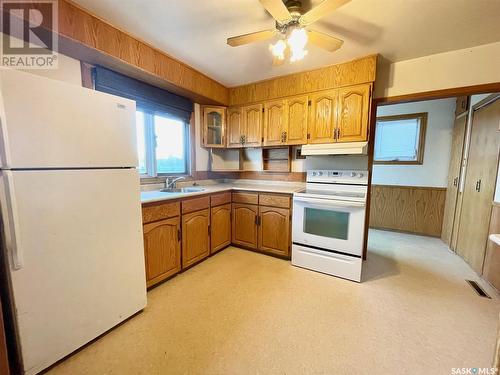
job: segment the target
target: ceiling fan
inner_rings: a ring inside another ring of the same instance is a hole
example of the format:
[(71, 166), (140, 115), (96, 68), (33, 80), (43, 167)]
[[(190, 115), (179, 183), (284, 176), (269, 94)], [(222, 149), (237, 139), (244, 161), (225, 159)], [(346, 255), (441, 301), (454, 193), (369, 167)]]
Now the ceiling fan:
[(265, 40), (278, 36), (279, 39), (276, 44), (269, 46), (273, 56), (273, 65), (282, 65), (287, 57), (292, 62), (300, 60), (306, 56), (308, 52), (304, 49), (308, 41), (328, 51), (333, 52), (337, 50), (343, 45), (344, 41), (318, 31), (310, 30), (306, 30), (306, 27), (350, 1), (351, 0), (325, 0), (312, 9), (305, 13), (302, 12), (302, 3), (298, 0), (267, 0), (259, 0), (265, 9), (269, 12), (276, 21), (276, 25), (275, 29), (265, 30), (233, 37), (227, 39), (227, 44), (234, 47)]

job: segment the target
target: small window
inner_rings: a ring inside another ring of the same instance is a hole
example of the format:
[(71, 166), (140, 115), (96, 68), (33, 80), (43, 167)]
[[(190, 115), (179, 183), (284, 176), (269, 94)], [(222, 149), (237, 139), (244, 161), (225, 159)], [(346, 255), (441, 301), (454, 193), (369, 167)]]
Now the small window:
[(427, 118), (427, 113), (417, 113), (415, 114), (409, 114), (379, 117), (378, 116), (376, 124), (375, 141), (374, 164), (422, 164), (423, 160), (425, 137)]
[(142, 177), (153, 177), (165, 175), (187, 174), (189, 172), (188, 165), (188, 125), (183, 120), (173, 117), (156, 113), (138, 110), (136, 114), (136, 123), (139, 161), (139, 171)]

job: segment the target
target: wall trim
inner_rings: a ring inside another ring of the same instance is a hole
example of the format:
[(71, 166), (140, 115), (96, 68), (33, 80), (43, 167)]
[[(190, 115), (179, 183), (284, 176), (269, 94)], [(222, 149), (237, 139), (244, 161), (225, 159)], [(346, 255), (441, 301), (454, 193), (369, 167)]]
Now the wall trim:
[(430, 190), (441, 190), (446, 191), (448, 187), (444, 187), (424, 186), (402, 185), (386, 184), (385, 184), (372, 184), (372, 186), (377, 187), (395, 188), (408, 189)]
[(378, 106), (393, 104), (400, 104), (412, 102), (424, 101), (470, 95), (495, 92), (500, 92), (500, 82), (496, 82), (494, 83), (483, 84), (477, 85), (460, 87), (436, 90), (389, 97), (374, 98), (373, 102)]

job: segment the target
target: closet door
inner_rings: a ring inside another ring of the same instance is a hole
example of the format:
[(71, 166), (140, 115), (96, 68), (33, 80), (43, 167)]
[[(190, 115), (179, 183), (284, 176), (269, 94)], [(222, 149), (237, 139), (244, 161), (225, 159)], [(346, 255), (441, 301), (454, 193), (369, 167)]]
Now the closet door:
[(448, 180), (446, 198), (443, 223), (441, 239), (453, 249), (451, 241), (454, 222), (455, 210), (457, 206), (457, 200), (459, 188), (460, 173), (461, 169), (466, 126), (467, 122), (467, 116), (465, 115), (456, 119), (453, 130), (452, 140), (451, 157), (448, 176)]
[(457, 253), (465, 259), (478, 274), (482, 273), (484, 259), (496, 179), (500, 141), (499, 129), (500, 111), (500, 99), (474, 112), (470, 143), (468, 162), (467, 166), (457, 244)]

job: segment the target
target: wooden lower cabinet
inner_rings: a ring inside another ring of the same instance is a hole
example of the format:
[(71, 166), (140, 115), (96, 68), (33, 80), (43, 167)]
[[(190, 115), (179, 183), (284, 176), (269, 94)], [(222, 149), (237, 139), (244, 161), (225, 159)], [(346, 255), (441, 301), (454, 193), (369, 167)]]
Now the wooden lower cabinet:
[(209, 256), (210, 252), (210, 238), (209, 234), (210, 216), (209, 209), (199, 210), (182, 216), (182, 268), (185, 268)]
[(149, 287), (179, 272), (181, 268), (180, 231), (180, 221), (179, 217), (175, 217), (143, 225), (147, 286)]
[(288, 209), (260, 206), (259, 207), (259, 213), (258, 246), (259, 250), (274, 253), (283, 256), (288, 256), (290, 252), (290, 210)]
[(150, 287), (172, 276), (232, 244), (284, 257), (290, 257), (291, 227), (291, 200), (289, 195), (266, 193), (259, 194), (254, 192), (226, 192), (170, 203), (160, 203), (143, 207), (143, 220), (157, 220), (143, 224), (147, 287)]
[(257, 248), (258, 240), (257, 221), (258, 211), (258, 206), (254, 205), (246, 204), (234, 203), (232, 210), (232, 243), (236, 245), (241, 245), (246, 247)]
[(211, 224), (210, 222), (211, 232), (210, 240), (211, 242), (211, 247), (210, 251), (212, 254), (230, 245), (231, 243), (231, 204), (229, 203), (223, 205), (211, 208)]

